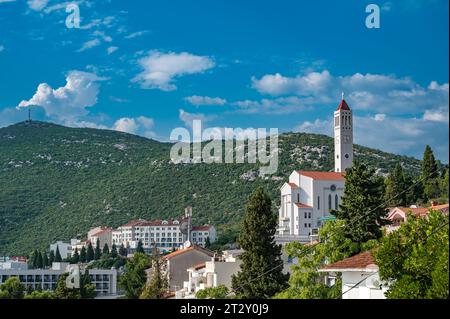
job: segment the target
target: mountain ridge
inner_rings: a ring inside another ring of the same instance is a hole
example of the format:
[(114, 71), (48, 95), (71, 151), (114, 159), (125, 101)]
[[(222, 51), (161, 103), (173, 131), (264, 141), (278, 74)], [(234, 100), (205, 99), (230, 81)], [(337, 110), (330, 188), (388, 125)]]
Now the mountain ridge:
[[(220, 230), (235, 228), (243, 215), (245, 202), (257, 186), (264, 186), (274, 201), (274, 212), (279, 201), (279, 188), (294, 169), (329, 171), (333, 169), (334, 145), (333, 138), (324, 135), (303, 133), (284, 133), (279, 136), (279, 168), (276, 174), (262, 178), (258, 174), (258, 164), (174, 164), (170, 162), (169, 154), (172, 143), (165, 143), (122, 132), (89, 128), (71, 128), (47, 122), (25, 121), (0, 129), (0, 197), (0, 254), (26, 254), (35, 248), (45, 248), (55, 240), (66, 240), (85, 233), (91, 226), (104, 225), (116, 227), (131, 219), (138, 218), (152, 219), (181, 216), (185, 207), (191, 205), (194, 209), (194, 223), (201, 224), (211, 222)], [(420, 171), (420, 161), (410, 157), (391, 154), (355, 144), (355, 157), (367, 162), (377, 169), (379, 174), (386, 174), (396, 164), (401, 162), (408, 173), (414, 175)]]

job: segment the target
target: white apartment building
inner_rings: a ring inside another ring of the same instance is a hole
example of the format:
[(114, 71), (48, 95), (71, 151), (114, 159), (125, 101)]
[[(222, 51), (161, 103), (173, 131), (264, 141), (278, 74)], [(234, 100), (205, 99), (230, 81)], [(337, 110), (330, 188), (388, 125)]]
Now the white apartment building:
[(234, 251), (224, 251), (222, 257), (218, 258), (212, 257), (210, 261), (196, 265), (187, 269), (189, 276), (187, 281), (184, 281), (182, 289), (176, 291), (176, 299), (193, 299), (198, 291), (211, 287), (217, 287), (224, 284), (227, 288), (231, 289), (232, 281), (232, 275), (236, 274), (240, 271), (241, 261), (238, 256), (244, 251), (240, 250), (236, 250)]
[[(34, 269), (20, 268), (0, 269), (0, 285), (8, 279), (12, 277), (18, 277), (21, 283), (28, 287), (30, 286), (33, 290), (41, 289), (42, 290), (53, 290), (55, 289), (60, 276), (67, 271), (68, 263), (53, 263), (52, 268), (50, 269)], [(117, 269), (89, 269), (88, 272), (92, 284), (96, 286), (95, 290), (98, 295), (117, 295)]]
[(75, 243), (76, 239), (72, 239), (71, 242), (72, 243), (65, 243), (61, 241), (57, 241), (56, 243), (50, 245), (50, 251), (53, 251), (56, 255), (56, 251), (58, 247), (61, 257), (64, 259), (72, 256), (72, 254), (74, 251), (72, 249), (72, 244)]
[(277, 242), (282, 243), (291, 241), (310, 242), (317, 234), (319, 229), (326, 220), (332, 218), (331, 211), (338, 209), (345, 189), (345, 170), (352, 166), (353, 154), (353, 125), (352, 112), (343, 98), (338, 108), (334, 113), (335, 119), (334, 123), (335, 129), (335, 172), (329, 172), (295, 171), (289, 176), (289, 180), (281, 186), (281, 202), (279, 210), (279, 220), (278, 233), (276, 237)]
[(150, 221), (140, 220), (134, 220), (112, 231), (112, 244), (118, 246), (123, 245), (128, 248), (136, 249), (139, 241), (141, 241), (144, 249), (149, 250), (155, 246), (163, 251), (167, 251), (181, 246), (187, 241), (189, 235), (191, 243), (204, 247), (208, 236), (212, 244), (216, 239), (216, 231), (214, 227), (210, 225), (202, 226), (195, 226), (188, 230), (188, 222), (187, 218), (181, 218), (179, 219), (174, 219)]

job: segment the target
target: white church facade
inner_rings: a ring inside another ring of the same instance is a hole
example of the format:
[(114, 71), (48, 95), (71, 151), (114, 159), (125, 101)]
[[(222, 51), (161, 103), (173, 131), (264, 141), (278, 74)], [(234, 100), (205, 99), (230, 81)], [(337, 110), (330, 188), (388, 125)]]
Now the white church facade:
[(279, 212), (279, 220), (277, 242), (290, 241), (310, 242), (312, 236), (316, 235), (323, 222), (331, 217), (331, 211), (338, 209), (345, 189), (345, 170), (351, 166), (353, 161), (353, 116), (351, 110), (343, 98), (334, 115), (335, 151), (335, 172), (293, 171), (288, 180), (281, 188), (281, 202)]

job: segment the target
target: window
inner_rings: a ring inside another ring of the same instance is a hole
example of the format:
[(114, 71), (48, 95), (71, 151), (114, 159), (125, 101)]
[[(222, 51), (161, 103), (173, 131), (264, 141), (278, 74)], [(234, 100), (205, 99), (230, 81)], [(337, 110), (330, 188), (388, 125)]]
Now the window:
[(307, 223), (304, 224), (305, 228), (307, 228)]
[(329, 194), (328, 199), (328, 208), (331, 212), (332, 208), (332, 199), (331, 194)]
[(335, 209), (338, 210), (339, 206), (339, 199), (337, 193), (335, 196)]
[(311, 223), (310, 224), (309, 222), (308, 227), (311, 228)]
[(317, 199), (317, 208), (320, 209), (320, 196), (318, 196)]
[(297, 203), (300, 203), (300, 195), (298, 192), (297, 197)]
[(308, 218), (311, 219), (311, 212), (308, 213)]
[(307, 216), (307, 212), (304, 213), (304, 217), (306, 220)]

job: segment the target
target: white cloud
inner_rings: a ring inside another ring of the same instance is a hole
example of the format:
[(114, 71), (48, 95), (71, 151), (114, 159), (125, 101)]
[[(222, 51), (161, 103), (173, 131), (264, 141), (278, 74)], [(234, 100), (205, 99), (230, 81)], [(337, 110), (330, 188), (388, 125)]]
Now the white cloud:
[(438, 108), (440, 109), (426, 110), (424, 114), (423, 119), (427, 121), (437, 122), (448, 123), (449, 121), (449, 112), (448, 108)]
[(107, 48), (107, 52), (109, 56), (110, 55), (119, 49), (119, 48), (115, 46), (111, 46)]
[(385, 120), (386, 118), (386, 114), (377, 114), (374, 116), (374, 120), (377, 121), (379, 121), (380, 122)]
[(2, 45), (0, 45), (0, 53), (4, 51), (4, 46)]
[(314, 122), (306, 121), (300, 124), (296, 127), (294, 129), (295, 132), (305, 132), (309, 133), (322, 134), (331, 135), (333, 130), (332, 129), (331, 122), (327, 120), (323, 120), (317, 119)]
[(86, 42), (85, 42), (79, 50), (76, 51), (78, 52), (82, 52), (92, 48), (100, 45), (101, 43), (102, 42), (98, 39), (92, 39), (94, 40), (90, 40)]
[(215, 116), (213, 115), (207, 115), (200, 113), (191, 113), (187, 112), (180, 108), (179, 112), (179, 116), (180, 120), (184, 122), (185, 126), (189, 128), (192, 128), (193, 122), (194, 120), (198, 120), (202, 121), (202, 126), (206, 126), (204, 125), (215, 118)]
[(306, 105), (327, 105), (335, 102), (339, 97), (342, 90), (347, 93), (346, 99), (352, 109), (363, 110), (388, 114), (413, 114), (422, 113), (437, 106), (448, 105), (449, 91), (449, 83), (440, 84), (434, 81), (426, 87), (421, 86), (409, 78), (399, 78), (394, 75), (366, 74), (357, 73), (349, 76), (333, 76), (326, 70), (322, 72), (312, 72), (302, 76), (286, 77), (278, 73), (273, 75), (265, 75), (259, 79), (252, 77), (252, 86), (261, 93), (274, 96), (295, 95), (303, 98)]
[(142, 88), (149, 89), (159, 89), (165, 91), (171, 91), (177, 88), (175, 84), (173, 84), (176, 78), (186, 75), (200, 73), (204, 72), (214, 67), (215, 63), (210, 57), (194, 55), (186, 52), (178, 53), (171, 52), (167, 53), (163, 53), (158, 51), (150, 51), (148, 55), (138, 61), (139, 66), (144, 70), (133, 79), (134, 82), (139, 82)]
[(247, 100), (237, 101), (230, 104), (241, 108), (235, 112), (242, 113), (254, 113), (277, 114), (286, 114), (296, 112), (301, 112), (313, 109), (307, 105), (308, 100), (294, 96), (290, 96), (288, 97), (281, 97), (273, 99), (262, 99), (259, 101)]
[(131, 33), (124, 37), (126, 39), (132, 39), (143, 35), (149, 33), (149, 31), (145, 30), (143, 31), (139, 31)]
[(49, 1), (50, 0), (28, 0), (27, 3), (30, 9), (36, 11), (40, 11), (44, 9), (47, 5)]
[(154, 127), (154, 120), (151, 118), (141, 116), (136, 118), (132, 118), (124, 117), (126, 118), (121, 118), (114, 123), (113, 128), (115, 130), (132, 134), (138, 134), (150, 138), (152, 138), (156, 136), (155, 132), (152, 130)]
[(218, 97), (212, 98), (213, 97), (203, 96), (198, 96), (194, 95), (194, 96), (185, 97), (185, 100), (191, 104), (196, 106), (211, 105), (219, 105), (221, 106), (226, 104), (227, 102), (226, 100)]
[(80, 118), (88, 114), (88, 108), (96, 104), (99, 92), (99, 85), (97, 82), (105, 79), (91, 73), (74, 70), (68, 73), (65, 86), (54, 89), (47, 83), (40, 83), (36, 92), (31, 99), (20, 102), (17, 108), (22, 108), (30, 106), (41, 106), (45, 111), (46, 115), (65, 124), (75, 122)]

